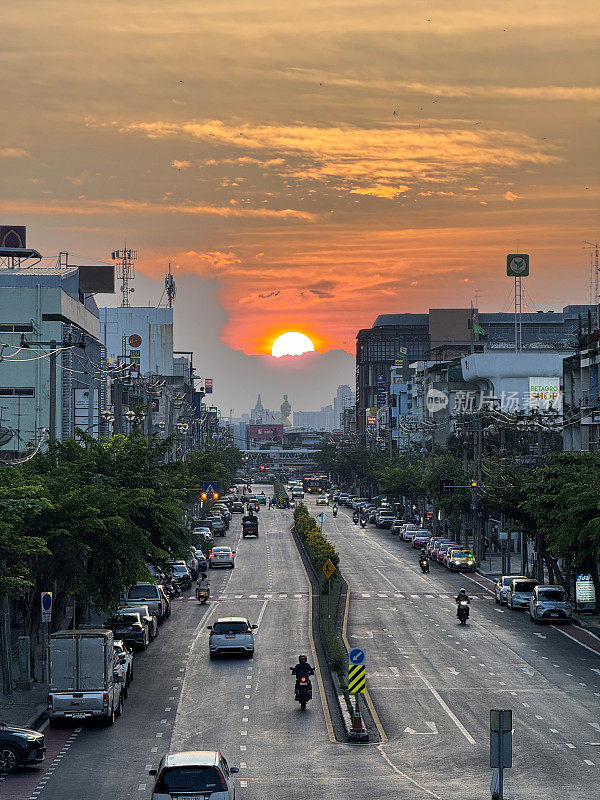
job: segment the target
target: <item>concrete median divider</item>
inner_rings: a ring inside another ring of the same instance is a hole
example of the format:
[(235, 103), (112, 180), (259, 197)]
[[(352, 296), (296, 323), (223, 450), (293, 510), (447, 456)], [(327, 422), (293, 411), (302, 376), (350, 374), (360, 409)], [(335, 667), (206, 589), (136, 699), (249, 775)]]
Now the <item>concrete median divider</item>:
[[(348, 742), (379, 741), (379, 728), (368, 713), (365, 717), (365, 733), (358, 737), (352, 728), (354, 710), (348, 690), (348, 652), (344, 639), (349, 600), (349, 587), (339, 568), (339, 556), (335, 549), (320, 530), (315, 520), (309, 514), (303, 503), (294, 508), (294, 527), (292, 531), (315, 592), (316, 607), (313, 628), (314, 639), (318, 640), (317, 655), (325, 660), (329, 685), (326, 689), (327, 699), (337, 707), (338, 730), (342, 733), (337, 737)], [(327, 562), (332, 563), (336, 570), (327, 579)]]

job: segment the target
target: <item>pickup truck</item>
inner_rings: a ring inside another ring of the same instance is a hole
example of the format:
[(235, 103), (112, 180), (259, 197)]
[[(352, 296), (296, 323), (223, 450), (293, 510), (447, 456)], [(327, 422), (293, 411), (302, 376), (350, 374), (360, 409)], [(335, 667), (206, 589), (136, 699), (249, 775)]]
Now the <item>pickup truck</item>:
[(105, 629), (84, 629), (69, 631), (61, 631), (51, 635), (49, 648), (50, 680), (48, 699), (48, 711), (51, 726), (59, 720), (74, 719), (99, 718), (109, 725), (113, 725), (116, 717), (121, 715), (124, 701), (123, 678), (118, 669), (118, 654), (115, 650), (113, 632)]
[(161, 585), (149, 583), (139, 582), (129, 588), (126, 598), (126, 605), (131, 606), (140, 605), (147, 606), (151, 613), (157, 617), (159, 624), (162, 624), (170, 615), (170, 605)]

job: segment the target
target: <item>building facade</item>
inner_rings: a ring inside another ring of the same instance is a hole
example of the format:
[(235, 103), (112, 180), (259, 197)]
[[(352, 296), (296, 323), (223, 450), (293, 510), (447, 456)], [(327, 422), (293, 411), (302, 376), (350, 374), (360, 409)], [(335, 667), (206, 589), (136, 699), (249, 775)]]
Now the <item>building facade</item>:
[(67, 254), (60, 254), (67, 257), (60, 259), (54, 267), (28, 266), (26, 262), (16, 269), (0, 268), (0, 341), (3, 346), (3, 359), (0, 371), (0, 404), (2, 413), (0, 426), (7, 431), (2, 438), (10, 437), (0, 452), (16, 458), (38, 443), (44, 429), (49, 437), (64, 440), (74, 435), (76, 427), (83, 429), (93, 436), (106, 432), (102, 412), (106, 410), (109, 375), (105, 349), (99, 339), (99, 312), (92, 295), (94, 283), (89, 281), (85, 266), (69, 265)]
[[(390, 388), (390, 368), (405, 357), (409, 364), (421, 360), (447, 360), (463, 355), (472, 348), (477, 353), (495, 344), (506, 347), (515, 346), (515, 316), (510, 313), (479, 313), (477, 309), (462, 308), (456, 309), (430, 309), (429, 314), (395, 314), (379, 315), (371, 329), (362, 329), (357, 333), (356, 356), (356, 416), (357, 432), (364, 435), (378, 408), (387, 405)], [(591, 311), (595, 313), (595, 306), (581, 305), (570, 305), (557, 312), (522, 313), (521, 318), (521, 333), (523, 345), (539, 344), (556, 351), (564, 351), (576, 344), (579, 321)]]

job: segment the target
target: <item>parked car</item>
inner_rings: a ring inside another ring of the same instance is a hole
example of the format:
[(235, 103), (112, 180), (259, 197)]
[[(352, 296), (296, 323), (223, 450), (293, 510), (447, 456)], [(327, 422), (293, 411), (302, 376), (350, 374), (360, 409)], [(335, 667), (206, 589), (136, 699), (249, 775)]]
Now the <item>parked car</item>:
[(520, 579), (513, 579), (510, 584), (507, 594), (507, 606), (513, 610), (528, 608), (530, 599), (534, 589), (538, 585), (537, 581), (526, 578)]
[(412, 542), (414, 536), (416, 531), (420, 530), (419, 526), (415, 524), (409, 523), (403, 527), (402, 537), (404, 541)]
[(419, 529), (412, 532), (413, 534), (412, 543), (412, 547), (416, 549), (426, 547), (432, 535), (430, 530)]
[(118, 608), (119, 613), (139, 613), (148, 626), (150, 641), (153, 641), (158, 636), (159, 630), (158, 621), (156, 615), (151, 611), (147, 605), (135, 605), (129, 606), (125, 605)]
[(391, 529), (391, 533), (394, 535), (400, 535), (404, 527), (404, 522), (400, 519), (395, 519), (392, 524)]
[(477, 567), (476, 559), (470, 550), (460, 547), (452, 547), (447, 550), (444, 562), (444, 564), (449, 571), (475, 571)]
[(44, 761), (46, 755), (45, 736), (37, 731), (15, 726), (5, 723), (0, 723), (0, 775), (14, 772), (17, 768), (40, 763)]
[(459, 547), (458, 543), (445, 541), (440, 543), (440, 544), (436, 551), (436, 559), (438, 563), (443, 564), (447, 550), (453, 547)]
[(140, 582), (129, 588), (126, 599), (128, 605), (147, 605), (151, 612), (157, 616), (160, 625), (170, 616), (170, 603), (161, 585), (142, 582)]
[(514, 579), (521, 578), (525, 579), (527, 576), (511, 574), (513, 575), (503, 575), (497, 580), (494, 588), (496, 604), (506, 605), (508, 592), (511, 583)]
[(124, 667), (125, 675), (125, 686), (126, 690), (130, 686), (134, 679), (134, 658), (133, 651), (121, 640), (114, 640), (114, 649), (117, 656), (118, 663)]
[(224, 757), (218, 751), (191, 751), (168, 753), (161, 759), (158, 769), (149, 769), (149, 775), (157, 777), (151, 796), (152, 800), (163, 800), (179, 798), (211, 798), (211, 800), (234, 800), (236, 794), (232, 775), (238, 773), (238, 767), (229, 767)]
[(240, 617), (225, 617), (217, 619), (213, 625), (207, 626), (210, 631), (209, 640), (209, 653), (211, 660), (218, 655), (227, 653), (245, 655), (249, 658), (253, 658), (255, 646), (253, 630), (257, 629), (258, 625), (251, 625), (248, 619)]
[(218, 536), (222, 537), (226, 535), (226, 524), (224, 518), (217, 512), (216, 512), (206, 520), (211, 523), (211, 529), (214, 536)]
[(208, 564), (209, 568), (224, 567), (234, 568), (235, 564), (235, 552), (230, 547), (221, 546), (217, 547), (213, 547), (209, 555)]
[(573, 618), (573, 611), (571, 603), (564, 588), (558, 585), (537, 585), (533, 590), (529, 604), (529, 612), (530, 620), (538, 624), (545, 621), (552, 622), (556, 622), (561, 621), (571, 623)]
[(393, 512), (389, 510), (380, 510), (377, 512), (375, 524), (378, 529), (383, 528), (391, 528), (392, 525), (395, 518), (395, 516)]
[(115, 638), (119, 639), (137, 649), (145, 650), (151, 640), (149, 624), (140, 612), (131, 611), (123, 612), (120, 611), (105, 621), (104, 627), (112, 631)]
[(168, 567), (174, 580), (175, 580), (183, 592), (192, 588), (192, 577), (185, 561), (181, 560), (177, 561), (171, 561), (167, 562)]

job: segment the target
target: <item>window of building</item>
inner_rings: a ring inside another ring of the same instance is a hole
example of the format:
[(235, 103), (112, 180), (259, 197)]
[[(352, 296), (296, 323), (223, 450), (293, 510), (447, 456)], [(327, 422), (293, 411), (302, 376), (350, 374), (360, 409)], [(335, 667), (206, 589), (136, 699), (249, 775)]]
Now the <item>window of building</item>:
[(26, 397), (35, 397), (35, 387), (0, 387), (0, 396), (5, 397), (21, 396)]
[(15, 332), (33, 332), (33, 325), (31, 324), (13, 323), (15, 324), (4, 323), (0, 325), (0, 332), (6, 333)]

